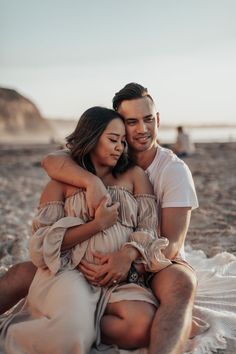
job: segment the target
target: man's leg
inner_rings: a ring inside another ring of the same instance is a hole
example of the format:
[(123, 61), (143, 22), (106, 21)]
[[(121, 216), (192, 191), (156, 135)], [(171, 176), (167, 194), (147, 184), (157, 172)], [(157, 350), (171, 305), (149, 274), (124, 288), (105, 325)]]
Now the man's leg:
[(34, 276), (36, 271), (36, 267), (34, 266), (32, 262), (28, 261), (14, 265), (0, 278), (0, 314), (2, 314), (8, 310), (13, 306), (20, 300), (26, 296), (29, 288)]
[(158, 298), (160, 305), (157, 311), (152, 324), (149, 354), (178, 354), (183, 353), (185, 345), (189, 337), (192, 324), (192, 312), (197, 282), (196, 276), (192, 270), (180, 264), (173, 264), (156, 274), (153, 278), (151, 285), (154, 295)]

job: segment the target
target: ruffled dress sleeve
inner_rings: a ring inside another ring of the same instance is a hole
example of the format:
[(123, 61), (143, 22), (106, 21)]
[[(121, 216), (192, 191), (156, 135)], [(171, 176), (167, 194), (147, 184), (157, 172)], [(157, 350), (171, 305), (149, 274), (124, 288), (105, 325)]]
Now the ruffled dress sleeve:
[(135, 262), (144, 264), (145, 270), (148, 272), (157, 272), (163, 269), (171, 264), (171, 261), (166, 258), (161, 251), (167, 247), (169, 242), (167, 238), (158, 238), (157, 234), (158, 222), (158, 216), (156, 200), (155, 196), (147, 194), (143, 194), (141, 195), (136, 195), (135, 197), (137, 201), (138, 207), (138, 212), (137, 225), (134, 232), (130, 234), (129, 242), (123, 246), (131, 245), (137, 249), (140, 253), (141, 257)]
[(78, 217), (65, 216), (64, 211), (64, 203), (59, 201), (53, 201), (40, 206), (33, 220), (32, 227), (32, 236), (29, 241), (29, 251), (31, 259), (35, 266), (39, 268), (47, 268), (54, 274), (63, 269), (73, 269), (78, 265), (84, 254), (87, 246), (86, 241), (69, 250), (61, 251), (61, 246), (66, 230), (71, 227), (80, 225), (85, 223), (82, 219)]

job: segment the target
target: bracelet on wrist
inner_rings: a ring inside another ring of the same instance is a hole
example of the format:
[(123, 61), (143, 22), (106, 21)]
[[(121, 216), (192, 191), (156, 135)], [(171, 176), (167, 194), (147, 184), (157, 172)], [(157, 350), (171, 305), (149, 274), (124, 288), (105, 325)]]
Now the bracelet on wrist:
[(139, 278), (139, 274), (136, 269), (133, 263), (132, 262), (127, 278), (127, 282), (130, 283), (136, 283), (134, 284), (138, 283)]

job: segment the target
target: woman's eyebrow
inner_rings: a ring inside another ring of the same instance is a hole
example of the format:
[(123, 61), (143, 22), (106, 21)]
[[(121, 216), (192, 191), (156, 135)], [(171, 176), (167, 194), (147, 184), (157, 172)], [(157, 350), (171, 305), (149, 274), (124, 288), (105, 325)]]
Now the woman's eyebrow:
[(109, 132), (108, 131), (107, 135), (113, 135), (118, 137), (122, 136), (125, 137), (126, 135), (125, 134), (123, 135), (117, 133)]

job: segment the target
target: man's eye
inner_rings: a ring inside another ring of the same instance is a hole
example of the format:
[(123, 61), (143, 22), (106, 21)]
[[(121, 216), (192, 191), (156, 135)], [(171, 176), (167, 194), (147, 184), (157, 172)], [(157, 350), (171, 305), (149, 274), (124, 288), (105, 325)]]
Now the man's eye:
[(135, 125), (136, 122), (134, 121), (128, 121), (127, 124), (130, 125)]
[(144, 121), (147, 122), (152, 122), (154, 118), (152, 117), (148, 118)]

